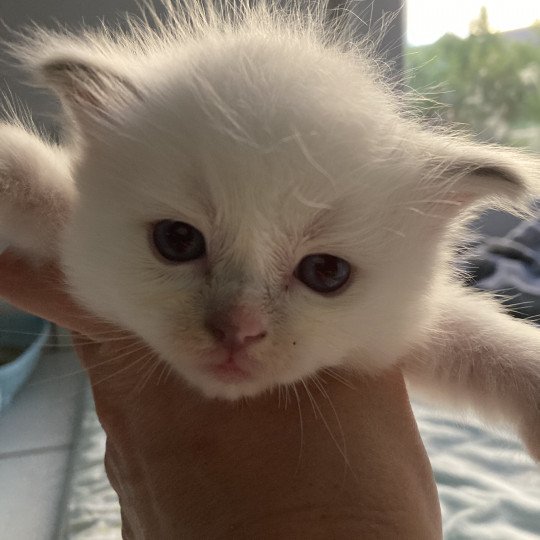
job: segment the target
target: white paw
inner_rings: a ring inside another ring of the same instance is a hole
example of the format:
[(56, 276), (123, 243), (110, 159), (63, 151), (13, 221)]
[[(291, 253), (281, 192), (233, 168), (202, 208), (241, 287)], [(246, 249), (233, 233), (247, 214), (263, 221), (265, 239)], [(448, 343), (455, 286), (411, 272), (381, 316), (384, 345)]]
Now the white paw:
[(59, 231), (67, 215), (74, 196), (74, 187), (71, 179), (68, 157), (60, 148), (47, 144), (34, 134), (26, 131), (22, 127), (0, 123), (0, 241), (33, 257), (42, 258), (51, 257), (56, 249), (56, 243)]

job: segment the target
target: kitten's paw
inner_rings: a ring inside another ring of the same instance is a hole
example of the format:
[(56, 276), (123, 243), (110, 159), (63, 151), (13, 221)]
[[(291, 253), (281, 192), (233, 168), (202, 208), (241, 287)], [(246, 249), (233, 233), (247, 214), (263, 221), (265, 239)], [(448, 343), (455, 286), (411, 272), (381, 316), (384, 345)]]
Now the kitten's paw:
[(0, 240), (33, 257), (40, 259), (54, 256), (59, 231), (68, 213), (74, 197), (74, 188), (71, 178), (67, 154), (59, 148), (46, 143), (36, 135), (14, 125), (0, 123)]

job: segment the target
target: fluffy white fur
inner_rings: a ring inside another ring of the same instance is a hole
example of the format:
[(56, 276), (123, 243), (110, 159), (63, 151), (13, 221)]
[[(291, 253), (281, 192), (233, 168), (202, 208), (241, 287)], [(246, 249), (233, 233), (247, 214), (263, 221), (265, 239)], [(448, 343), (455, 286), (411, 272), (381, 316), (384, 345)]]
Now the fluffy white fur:
[[(467, 219), (481, 203), (521, 209), (538, 187), (539, 163), (529, 156), (503, 148), (477, 145), (459, 137), (427, 129), (406, 114), (396, 95), (384, 85), (373, 60), (336, 30), (325, 30), (322, 7), (302, 13), (293, 7), (204, 8), (194, 0), (183, 10), (169, 4), (167, 17), (159, 23), (131, 22), (130, 31), (115, 34), (83, 32), (80, 36), (37, 30), (12, 48), (40, 82), (56, 90), (66, 109), (67, 143), (61, 148), (52, 147), (18, 126), (3, 126), (0, 131), (0, 230), (14, 246), (38, 256), (59, 256), (73, 294), (90, 310), (139, 334), (188, 381), (209, 396), (234, 399), (300, 380), (332, 366), (372, 373), (400, 362), (415, 384), (516, 424), (535, 457), (540, 459), (540, 331), (508, 316), (492, 301), (462, 288), (449, 271), (452, 248)], [(215, 378), (202, 368), (219, 346), (203, 322), (214, 312), (225, 313), (246, 302), (268, 321), (268, 336), (249, 346), (250, 380), (233, 383)], [(205, 235), (208, 254), (203, 260), (167, 266), (156, 257), (148, 242), (148, 225), (163, 218), (189, 222)], [(297, 262), (310, 253), (330, 253), (352, 263), (353, 276), (345, 289), (329, 295), (315, 293), (293, 277)]]

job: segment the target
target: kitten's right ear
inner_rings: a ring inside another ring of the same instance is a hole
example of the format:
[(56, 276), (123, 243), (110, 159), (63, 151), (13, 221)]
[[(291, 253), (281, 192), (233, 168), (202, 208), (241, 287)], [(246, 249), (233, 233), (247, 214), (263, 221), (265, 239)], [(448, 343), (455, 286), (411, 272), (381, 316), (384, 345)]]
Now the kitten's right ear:
[(48, 60), (41, 67), (41, 71), (45, 79), (60, 95), (70, 106), (79, 108), (83, 110), (93, 111), (99, 114), (104, 114), (109, 106), (139, 96), (136, 87), (125, 77), (113, 72), (108, 69), (75, 59), (64, 58)]
[(63, 105), (75, 118), (79, 124), (100, 122), (113, 125), (121, 118), (122, 112), (129, 104), (136, 100), (141, 100), (141, 94), (134, 83), (127, 76), (116, 71), (110, 67), (72, 56), (59, 56), (48, 58), (39, 63), (36, 67), (45, 85), (53, 89), (59, 96)]

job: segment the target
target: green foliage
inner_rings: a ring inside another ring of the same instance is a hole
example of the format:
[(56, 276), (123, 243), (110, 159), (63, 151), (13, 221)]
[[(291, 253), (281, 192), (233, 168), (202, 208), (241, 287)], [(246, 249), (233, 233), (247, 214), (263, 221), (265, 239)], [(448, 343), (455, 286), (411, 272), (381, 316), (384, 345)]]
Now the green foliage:
[(530, 134), (540, 127), (540, 27), (533, 26), (530, 31), (538, 34), (538, 40), (533, 39), (528, 42), (517, 42), (501, 34), (490, 31), (487, 13), (484, 7), (479, 19), (471, 23), (471, 35), (465, 40), (451, 34), (447, 34), (431, 45), (409, 49), (406, 56), (408, 77), (407, 84), (412, 91), (428, 98), (416, 100), (420, 111), (427, 117), (441, 119), (446, 122), (459, 123), (483, 140), (493, 140), (509, 144), (520, 144), (527, 143), (533, 146), (540, 145), (540, 141), (531, 140)]
[(486, 7), (482, 7), (480, 13), (479, 19), (473, 20), (470, 24), (470, 29), (469, 27), (470, 34), (475, 36), (484, 35), (491, 33), (491, 29), (490, 31), (488, 16)]

